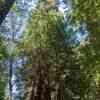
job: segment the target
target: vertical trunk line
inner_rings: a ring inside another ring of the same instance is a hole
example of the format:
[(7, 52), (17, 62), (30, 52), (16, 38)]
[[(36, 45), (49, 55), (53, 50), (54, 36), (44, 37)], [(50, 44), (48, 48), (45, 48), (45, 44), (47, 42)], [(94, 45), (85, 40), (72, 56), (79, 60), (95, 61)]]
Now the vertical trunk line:
[(8, 99), (12, 100), (12, 73), (13, 63), (12, 65), (13, 62), (11, 58), (10, 57), (10, 61), (9, 72), (9, 86), (10, 98)]

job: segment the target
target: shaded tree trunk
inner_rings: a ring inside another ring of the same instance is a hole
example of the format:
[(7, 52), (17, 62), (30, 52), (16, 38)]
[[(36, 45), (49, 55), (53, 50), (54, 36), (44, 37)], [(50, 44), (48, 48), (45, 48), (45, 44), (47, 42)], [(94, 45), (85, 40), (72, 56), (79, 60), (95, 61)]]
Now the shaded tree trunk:
[(47, 66), (39, 66), (37, 73), (37, 78), (38, 76), (37, 80), (33, 80), (33, 84), (31, 94), (30, 100), (50, 100), (50, 91), (48, 77), (48, 71), (47, 73), (48, 69), (45, 67)]
[(12, 70), (13, 66), (13, 62), (11, 58), (10, 57), (10, 61), (8, 62), (10, 62), (9, 71), (9, 93), (10, 91), (9, 96), (10, 97), (9, 100), (12, 100), (12, 86), (13, 88), (12, 83), (12, 72), (13, 74)]

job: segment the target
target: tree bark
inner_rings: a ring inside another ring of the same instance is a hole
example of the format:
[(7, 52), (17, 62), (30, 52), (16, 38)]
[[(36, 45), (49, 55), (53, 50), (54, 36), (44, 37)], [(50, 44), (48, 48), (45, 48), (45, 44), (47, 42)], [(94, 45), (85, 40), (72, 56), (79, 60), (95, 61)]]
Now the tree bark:
[(9, 96), (10, 96), (9, 100), (12, 100), (12, 86), (13, 88), (12, 83), (12, 77), (13, 71), (12, 73), (13, 68), (12, 70), (13, 66), (13, 61), (10, 57), (9, 59), (10, 59), (9, 63), (10, 61), (9, 72), (9, 93), (10, 91)]
[[(30, 100), (50, 100), (50, 91), (48, 79), (48, 73), (46, 69), (46, 66), (39, 66), (37, 73), (38, 76), (36, 77), (38, 77), (37, 80), (33, 80), (33, 84), (31, 94)], [(35, 81), (37, 82), (34, 82)]]

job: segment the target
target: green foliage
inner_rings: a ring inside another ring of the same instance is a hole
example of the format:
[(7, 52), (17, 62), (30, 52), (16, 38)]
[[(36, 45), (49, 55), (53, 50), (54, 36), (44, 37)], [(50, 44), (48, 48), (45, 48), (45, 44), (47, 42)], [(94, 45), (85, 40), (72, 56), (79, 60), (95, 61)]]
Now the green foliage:
[[(34, 67), (31, 65), (35, 64), (38, 64), (38, 60), (40, 63), (40, 68), (44, 64), (46, 69), (49, 69), (47, 70), (51, 72), (48, 73), (48, 77), (50, 77), (50, 80), (48, 81), (54, 81), (54, 79), (56, 78), (54, 70), (52, 69), (55, 69), (59, 71), (60, 67), (56, 68), (56, 67), (61, 65), (61, 63), (64, 63), (63, 59), (67, 56), (66, 52), (67, 51), (62, 48), (66, 48), (64, 46), (64, 30), (63, 32), (64, 27), (63, 23), (63, 19), (62, 15), (61, 15), (55, 11), (51, 11), (46, 15), (45, 16), (43, 11), (42, 13), (42, 9), (40, 9), (33, 13), (33, 15), (29, 21), (29, 24), (27, 29), (24, 35), (23, 41), (23, 45), (24, 49), (30, 56), (32, 61), (30, 65), (32, 66), (32, 69), (35, 70), (35, 65)], [(60, 61), (60, 57), (62, 57), (61, 59)], [(38, 74), (37, 72), (36, 75)], [(32, 77), (34, 77), (33, 75)], [(59, 76), (58, 77), (59, 79)], [(51, 82), (50, 83), (51, 85)]]
[(4, 58), (5, 56), (6, 58), (7, 53), (4, 45), (2, 37), (0, 35), (0, 60)]
[[(100, 42), (99, 44), (100, 38), (100, 23), (99, 25), (100, 17), (100, 1), (98, 0), (74, 0), (73, 4), (74, 6), (74, 8), (72, 16), (72, 20), (75, 22), (81, 23), (80, 22), (82, 21), (86, 23), (87, 25), (87, 26), (89, 33), (89, 44), (84, 47), (81, 48), (79, 52), (80, 52), (79, 54), (80, 64), (85, 72), (86, 74), (87, 72), (87, 76), (90, 76), (95, 85), (94, 86), (95, 90), (94, 88), (95, 93), (92, 94), (94, 95), (96, 100), (100, 99), (100, 97), (98, 98), (98, 94), (97, 96), (96, 93), (99, 94), (100, 92), (98, 92), (99, 88), (99, 86), (100, 82), (98, 80), (97, 82), (99, 75), (100, 77), (100, 68), (99, 70), (100, 62)], [(92, 91), (92, 88), (94, 87), (91, 87), (90, 91)], [(91, 99), (94, 100), (94, 98)]]
[(5, 0), (0, 0), (0, 5), (2, 5), (3, 4)]
[(62, 15), (54, 9), (47, 11), (45, 7), (41, 6), (33, 12), (32, 11), (32, 15), (29, 20), (26, 31), (24, 32), (22, 42), (21, 49), (27, 56), (28, 60), (28, 64), (22, 69), (23, 73), (22, 73), (24, 77), (23, 77), (26, 81), (27, 87), (28, 87), (26, 92), (27, 92), (31, 93), (32, 87), (32, 79), (37, 80), (39, 75), (39, 73), (37, 73), (37, 70), (43, 68), (43, 73), (47, 73), (41, 78), (47, 77), (45, 78), (49, 77), (49, 84), (51, 92), (51, 95), (52, 99), (59, 100), (66, 100), (66, 98), (69, 100), (95, 100), (99, 99), (98, 93), (99, 95), (100, 91), (100, 80), (99, 82), (100, 76), (100, 72), (99, 68), (100, 64), (100, 42), (99, 44), (100, 38), (100, 33), (99, 35), (100, 29), (99, 21), (100, 19), (100, 15), (99, 10), (100, 12), (100, 6), (99, 8), (100, 3), (99, 0), (74, 0), (73, 5), (73, 9), (74, 7), (72, 14), (71, 13), (72, 24), (80, 25), (82, 21), (86, 23), (88, 28), (89, 33), (90, 31), (89, 44), (84, 45), (84, 47), (80, 46), (80, 48), (74, 52), (73, 53), (72, 49), (67, 46), (64, 41), (65, 40), (64, 23), (64, 19)]
[(5, 81), (0, 79), (0, 100), (4, 100), (5, 94), (5, 90), (6, 82)]
[(7, 55), (7, 54), (3, 41), (3, 39), (0, 35), (0, 100), (4, 100), (5, 93), (5, 89), (6, 83), (4, 77), (4, 72), (3, 74), (4, 68), (4, 66), (2, 66), (2, 61)]
[[(36, 78), (33, 80), (36, 80), (39, 75), (36, 71), (37, 68), (41, 69), (41, 66), (45, 66), (46, 71), (47, 75), (49, 78), (49, 84), (51, 92), (51, 95), (52, 99), (57, 98), (54, 100), (66, 100), (67, 97), (70, 100), (75, 100), (76, 98), (79, 100), (85, 99), (85, 96), (88, 95), (88, 90), (91, 78), (87, 77), (87, 75), (84, 71), (80, 69), (79, 61), (80, 60), (75, 58), (77, 57), (74, 53), (67, 45), (64, 41), (65, 39), (64, 24), (64, 20), (62, 14), (59, 13), (54, 10), (50, 10), (49, 12), (43, 12), (46, 10), (39, 8), (41, 9), (36, 10), (33, 14), (29, 20), (29, 23), (27, 28), (24, 34), (23, 33), (22, 45), (22, 49), (26, 54), (29, 60), (28, 65), (25, 66), (31, 66), (29, 67), (25, 67), (23, 71), (24, 78), (26, 79), (26, 84), (30, 84), (33, 78)], [(31, 86), (31, 90), (32, 88), (32, 86), (30, 85), (28, 85), (28, 87)], [(28, 89), (29, 90), (28, 92), (30, 93), (29, 87)], [(29, 73), (28, 75), (25, 73)], [(33, 75), (34, 72), (34, 77)]]
[[(64, 38), (63, 34), (64, 36), (63, 26), (64, 28), (62, 16), (61, 14), (56, 12), (57, 11), (50, 11), (47, 16), (46, 14), (45, 16), (44, 11), (43, 13), (41, 8), (40, 10), (34, 13), (33, 12), (34, 17), (33, 15), (29, 21), (30, 25), (29, 23), (26, 33), (25, 31), (23, 42), (24, 41), (23, 43), (25, 43), (22, 45), (26, 46), (30, 46), (25, 48), (28, 48), (26, 49), (41, 48), (50, 48), (52, 46), (57, 47), (57, 45), (62, 45), (60, 40), (62, 39), (64, 42)], [(27, 45), (27, 42), (28, 44), (30, 40), (30, 44)], [(56, 41), (58, 41), (59, 40), (58, 44)]]

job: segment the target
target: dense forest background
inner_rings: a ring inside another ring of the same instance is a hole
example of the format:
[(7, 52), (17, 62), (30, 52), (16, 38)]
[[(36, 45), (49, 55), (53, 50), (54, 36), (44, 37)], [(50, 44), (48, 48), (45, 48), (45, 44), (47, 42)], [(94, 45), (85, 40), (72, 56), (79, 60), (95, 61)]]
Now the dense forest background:
[(100, 41), (100, 0), (0, 0), (0, 100), (100, 100)]

